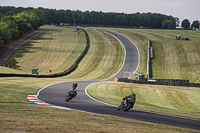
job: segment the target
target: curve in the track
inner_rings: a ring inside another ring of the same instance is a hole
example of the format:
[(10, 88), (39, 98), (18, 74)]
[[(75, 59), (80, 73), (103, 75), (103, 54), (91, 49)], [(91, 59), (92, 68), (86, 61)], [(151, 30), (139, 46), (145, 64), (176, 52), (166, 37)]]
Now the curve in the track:
[[(72, 82), (65, 82), (57, 84), (51, 85), (42, 89), (37, 92), (37, 99), (55, 106), (67, 108), (84, 111), (95, 113), (110, 115), (127, 118), (132, 119), (139, 120), (147, 122), (163, 124), (180, 127), (195, 129), (200, 130), (200, 121), (196, 120), (177, 117), (159, 114), (148, 112), (136, 110), (131, 110), (127, 112), (121, 111), (117, 111), (115, 106), (99, 102), (91, 98), (85, 93), (85, 89), (90, 85), (97, 82), (104, 82), (102, 81), (98, 81), (92, 80), (90, 81), (77, 81), (78, 85), (77, 90), (78, 90), (78, 94), (74, 99), (69, 102), (65, 102), (65, 96), (66, 92), (70, 91), (72, 86)], [(123, 65), (119, 72), (112, 77), (106, 80), (109, 81), (113, 81), (115, 76), (116, 77), (123, 77), (125, 71), (131, 72), (136, 71), (139, 63), (139, 52), (136, 46), (126, 37), (122, 35), (112, 31), (101, 30), (108, 33), (116, 37), (124, 46), (126, 52), (125, 56), (125, 60)]]

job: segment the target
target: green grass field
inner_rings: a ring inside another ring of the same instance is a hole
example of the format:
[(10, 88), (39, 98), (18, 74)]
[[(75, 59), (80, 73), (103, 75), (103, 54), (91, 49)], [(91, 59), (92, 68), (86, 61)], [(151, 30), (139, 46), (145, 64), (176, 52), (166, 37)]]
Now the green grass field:
[[(26, 105), (33, 103), (26, 99), (27, 95), (33, 95), (40, 89), (48, 85), (65, 81), (84, 80), (96, 80), (105, 79), (111, 76), (117, 72), (121, 66), (124, 58), (124, 53), (123, 48), (115, 38), (103, 32), (91, 30), (87, 30), (90, 38), (90, 48), (87, 54), (78, 66), (76, 70), (69, 75), (58, 78), (46, 78), (42, 79), (34, 78), (6, 77), (0, 77), (0, 132), (160, 132), (199, 132), (199, 131), (157, 124), (154, 124), (110, 116), (83, 112), (58, 109), (33, 105)], [(106, 100), (116, 105), (120, 103), (122, 97), (132, 91), (135, 91), (137, 95), (137, 102), (134, 108), (156, 112), (169, 112), (173, 115), (179, 115), (179, 113), (185, 117), (187, 117), (199, 119), (199, 101), (197, 98), (199, 93), (198, 88), (195, 88), (162, 86), (140, 85), (111, 82), (103, 82), (98, 84), (94, 84), (89, 88), (90, 94), (101, 101), (102, 93), (108, 90), (107, 96), (113, 101)], [(46, 41), (40, 38), (50, 35), (56, 34), (60, 30), (66, 31), (67, 29), (56, 27), (47, 27), (50, 28), (55, 28), (52, 33), (47, 32), (38, 37), (37, 44), (41, 43), (42, 49), (44, 44), (54, 46), (51, 42), (58, 42), (59, 38), (62, 38), (62, 35), (52, 40), (46, 37)], [(130, 36), (134, 35), (137, 41), (138, 45), (142, 45), (147, 43), (144, 37), (138, 33), (135, 36), (131, 31)], [(19, 70), (12, 70), (8, 68), (0, 67), (0, 72), (6, 72), (19, 73)], [(183, 106), (183, 95), (188, 92), (187, 97), (187, 105)], [(57, 53), (55, 55), (59, 54), (55, 47), (50, 50), (49, 54)], [(149, 105), (148, 96), (154, 95), (151, 99), (152, 103)], [(28, 58), (25, 53), (22, 58)], [(169, 101), (174, 101), (172, 106)], [(143, 57), (145, 61), (145, 49)], [(49, 55), (45, 57), (55, 58)], [(49, 60), (49, 66), (53, 65)], [(78, 37), (71, 39), (78, 40)], [(175, 98), (178, 94), (179, 99)], [(160, 101), (155, 102), (156, 98)], [(70, 32), (72, 35), (74, 32)], [(39, 58), (42, 60), (45, 58)], [(21, 69), (23, 65), (20, 65)], [(190, 117), (189, 114), (193, 115)]]

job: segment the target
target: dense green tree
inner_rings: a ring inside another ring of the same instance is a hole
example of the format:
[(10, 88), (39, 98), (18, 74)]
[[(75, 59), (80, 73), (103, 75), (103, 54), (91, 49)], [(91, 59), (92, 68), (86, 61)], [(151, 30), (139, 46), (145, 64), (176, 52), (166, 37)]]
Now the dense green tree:
[(0, 48), (4, 47), (4, 45), (10, 41), (12, 37), (11, 34), (8, 24), (7, 24), (4, 22), (0, 22)]
[(165, 29), (173, 29), (174, 28), (174, 24), (173, 24), (172, 20), (164, 20), (162, 23), (162, 28)]
[(199, 29), (199, 22), (198, 24), (199, 21), (197, 19), (195, 22), (194, 20), (191, 27), (194, 28)]
[(11, 35), (12, 36), (11, 39), (13, 39), (13, 40), (18, 38), (19, 36), (18, 26), (17, 22), (13, 16), (6, 16), (0, 20), (2, 21), (0, 22), (3, 22), (7, 24), (9, 28)]
[(45, 11), (44, 12), (43, 8), (40, 8), (32, 10), (31, 11), (36, 14), (39, 18), (39, 26), (40, 26), (44, 25), (47, 21)]
[(29, 31), (33, 31), (31, 30), (36, 29), (39, 27), (39, 17), (34, 13), (30, 11), (25, 11), (20, 13), (19, 13), (14, 16), (15, 19), (18, 25), (18, 28), (20, 36)]
[(184, 19), (182, 22), (181, 27), (185, 28), (183, 29), (188, 29), (190, 27), (190, 23), (188, 19)]
[(0, 21), (4, 16), (1, 12), (0, 15)]
[(47, 24), (48, 22), (50, 24), (55, 23), (56, 15), (55, 14), (56, 10), (52, 9), (46, 9), (44, 10), (46, 15), (47, 20)]
[(33, 27), (29, 24), (31, 23), (27, 23), (26, 20), (21, 18), (22, 17), (16, 16), (15, 17), (15, 18), (17, 22), (18, 26), (19, 34), (21, 36), (29, 31), (32, 31), (33, 29)]
[(153, 28), (160, 28), (161, 26), (161, 22), (159, 20), (159, 15), (157, 14), (150, 14), (149, 17), (149, 26)]

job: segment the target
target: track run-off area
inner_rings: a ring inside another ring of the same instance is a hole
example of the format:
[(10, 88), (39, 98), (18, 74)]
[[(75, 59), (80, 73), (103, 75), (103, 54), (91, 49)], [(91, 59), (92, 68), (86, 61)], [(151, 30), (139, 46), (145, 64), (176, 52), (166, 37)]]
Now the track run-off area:
[[(101, 80), (75, 81), (78, 83), (77, 92), (78, 93), (76, 97), (69, 102), (65, 102), (65, 96), (66, 92), (72, 90), (72, 81), (68, 82), (64, 82), (50, 85), (38, 91), (35, 96), (27, 96), (29, 97), (27, 98), (36, 103), (47, 106), (51, 106), (59, 108), (75, 110), (79, 110), (80, 111), (96, 113), (110, 115), (126, 118), (138, 120), (153, 123), (163, 124), (180, 127), (200, 130), (200, 121), (196, 120), (178, 117), (160, 114), (137, 110), (131, 109), (131, 110), (127, 112), (121, 111), (117, 111), (116, 105), (112, 105), (100, 102), (94, 99), (87, 94), (87, 87), (97, 82), (112, 81), (116, 78), (124, 76), (124, 72), (132, 72), (136, 71), (139, 65), (140, 58), (139, 56), (139, 52), (135, 44), (126, 37), (118, 33), (110, 31), (105, 30), (101, 30), (108, 33), (116, 37), (121, 43), (124, 47), (125, 51), (124, 63), (120, 70), (114, 75), (110, 78), (105, 80)], [(137, 105), (137, 100), (136, 103)]]

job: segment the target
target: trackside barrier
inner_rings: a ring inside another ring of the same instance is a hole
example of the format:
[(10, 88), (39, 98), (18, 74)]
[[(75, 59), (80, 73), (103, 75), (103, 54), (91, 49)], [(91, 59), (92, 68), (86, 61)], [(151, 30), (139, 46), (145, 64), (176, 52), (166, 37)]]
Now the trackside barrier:
[(118, 82), (134, 83), (139, 84), (147, 84), (158, 85), (162, 85), (175, 86), (179, 86), (194, 87), (200, 87), (200, 83), (189, 83), (189, 80), (172, 79), (155, 79), (151, 80), (145, 79), (147, 78), (137, 81), (139, 80), (133, 80), (126, 78), (118, 78)]
[(149, 40), (148, 43), (148, 51), (147, 64), (147, 78), (150, 79), (152, 78), (152, 61), (151, 61), (153, 58), (153, 49), (151, 40)]
[(10, 74), (0, 73), (0, 77), (29, 77), (44, 78), (52, 78), (64, 76), (69, 74), (74, 71), (77, 67), (80, 61), (81, 61), (88, 51), (90, 46), (90, 42), (88, 34), (85, 30), (82, 29), (80, 30), (84, 31), (86, 39), (86, 46), (84, 50), (80, 56), (78, 58), (74, 64), (68, 69), (63, 72), (54, 74), (46, 75), (37, 75), (21, 74)]

